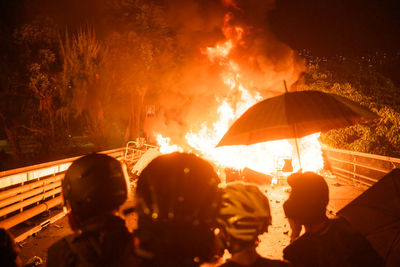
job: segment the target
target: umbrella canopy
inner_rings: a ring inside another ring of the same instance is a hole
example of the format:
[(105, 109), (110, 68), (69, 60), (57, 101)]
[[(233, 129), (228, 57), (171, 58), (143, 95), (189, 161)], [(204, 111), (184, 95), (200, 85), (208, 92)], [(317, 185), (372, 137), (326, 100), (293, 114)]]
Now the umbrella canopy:
[(250, 107), (230, 128), (220, 141), (217, 146), (238, 145), (247, 145), (280, 139), (297, 138), (321, 131), (326, 131), (331, 129), (350, 126), (370, 119), (379, 118), (376, 114), (348, 99), (337, 95), (316, 91), (300, 91), (296, 92), (287, 92), (281, 95), (264, 100)]
[(400, 169), (394, 169), (375, 184), (359, 196), (338, 212), (338, 214), (346, 219), (358, 230), (367, 237), (376, 250), (385, 260), (387, 266), (400, 266)]

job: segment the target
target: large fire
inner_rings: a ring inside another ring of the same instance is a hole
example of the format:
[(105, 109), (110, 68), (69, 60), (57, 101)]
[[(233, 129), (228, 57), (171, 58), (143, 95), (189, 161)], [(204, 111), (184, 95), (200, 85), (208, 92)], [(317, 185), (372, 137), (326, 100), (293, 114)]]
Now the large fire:
[[(217, 111), (219, 118), (214, 122), (211, 127), (205, 122), (199, 131), (188, 131), (185, 136), (187, 143), (192, 148), (190, 152), (194, 152), (222, 167), (228, 167), (236, 169), (242, 169), (246, 167), (267, 174), (273, 174), (280, 170), (285, 159), (292, 159), (293, 171), (296, 171), (300, 169), (299, 161), (294, 140), (283, 140), (267, 142), (246, 146), (241, 146), (215, 147), (232, 123), (244, 113), (251, 106), (263, 99), (263, 98), (258, 92), (252, 93), (243, 85), (240, 65), (230, 57), (231, 50), (236, 46), (242, 44), (242, 38), (245, 31), (240, 27), (230, 25), (231, 13), (225, 16), (223, 32), (226, 38), (223, 42), (219, 42), (213, 47), (207, 47), (200, 52), (209, 58), (210, 63), (217, 64), (223, 67), (224, 70), (221, 75), (222, 82), (229, 88), (231, 94), (223, 99), (216, 99), (220, 104)], [(301, 167), (303, 171), (317, 171), (323, 167), (323, 162), (320, 144), (318, 140), (319, 133), (299, 139), (298, 141), (301, 160)], [(157, 133), (157, 141), (160, 147), (161, 153), (169, 153), (175, 151), (183, 151), (183, 148), (175, 144), (170, 144), (170, 139)]]

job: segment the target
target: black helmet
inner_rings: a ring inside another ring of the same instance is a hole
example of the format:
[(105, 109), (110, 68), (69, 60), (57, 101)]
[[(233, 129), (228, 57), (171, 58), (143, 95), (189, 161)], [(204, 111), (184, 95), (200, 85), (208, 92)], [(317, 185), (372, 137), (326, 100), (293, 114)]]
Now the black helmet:
[(325, 218), (326, 214), (326, 207), (329, 201), (329, 189), (327, 184), (323, 177), (313, 172), (306, 172), (304, 173), (295, 173), (289, 176), (287, 180), (288, 183), (291, 187), (291, 192), (288, 199), (283, 206), (286, 216), (290, 218), (294, 219), (303, 224), (308, 224), (317, 222)]
[(127, 197), (127, 182), (120, 162), (114, 158), (103, 154), (91, 154), (80, 158), (73, 162), (66, 172), (62, 184), (62, 192), (64, 199), (69, 205), (72, 211), (82, 220), (104, 214), (116, 209), (126, 201)]
[(212, 166), (206, 161), (192, 154), (175, 152), (175, 153), (160, 156), (155, 159), (144, 169), (139, 177), (136, 191), (138, 219), (138, 234), (143, 248), (151, 252), (157, 257), (162, 257), (166, 260), (173, 259), (182, 263), (186, 260), (191, 260), (195, 258), (200, 261), (205, 261), (213, 255), (214, 233), (221, 195), (218, 185), (220, 181)]
[(224, 191), (218, 222), (220, 223), (224, 231), (236, 240), (245, 243), (253, 243), (257, 240), (259, 235), (267, 231), (268, 227), (271, 223), (271, 216), (268, 198), (260, 190), (256, 185), (237, 182), (232, 183), (228, 183)]

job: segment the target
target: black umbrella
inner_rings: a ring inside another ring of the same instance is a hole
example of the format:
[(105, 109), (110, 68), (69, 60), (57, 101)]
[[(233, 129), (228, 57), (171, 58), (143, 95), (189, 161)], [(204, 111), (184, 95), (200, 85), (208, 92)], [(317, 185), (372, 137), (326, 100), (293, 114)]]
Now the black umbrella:
[(220, 141), (217, 146), (241, 145), (248, 145), (263, 142), (282, 139), (295, 138), (296, 142), (297, 152), (300, 159), (297, 142), (298, 138), (314, 133), (342, 127), (350, 126), (370, 119), (379, 118), (376, 114), (348, 99), (337, 95), (316, 91), (299, 91), (295, 92), (287, 92), (278, 96), (266, 99), (252, 106), (239, 118), (234, 123)]
[(385, 260), (387, 266), (400, 266), (400, 169), (394, 169), (375, 184), (359, 196), (338, 212), (338, 214), (346, 219), (358, 230), (367, 237), (376, 250)]

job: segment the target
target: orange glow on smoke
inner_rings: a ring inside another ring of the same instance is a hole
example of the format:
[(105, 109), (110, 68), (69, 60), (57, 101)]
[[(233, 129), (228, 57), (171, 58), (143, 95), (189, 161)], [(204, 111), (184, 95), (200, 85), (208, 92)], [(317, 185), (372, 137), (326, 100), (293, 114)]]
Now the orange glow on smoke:
[[(292, 159), (293, 168), (295, 172), (300, 168), (295, 145), (294, 140), (283, 140), (267, 142), (246, 146), (233, 146), (214, 148), (233, 122), (238, 118), (251, 106), (264, 98), (257, 92), (253, 93), (245, 88), (244, 84), (241, 80), (241, 69), (239, 64), (229, 57), (232, 49), (241, 44), (243, 36), (245, 33), (241, 27), (230, 25), (231, 14), (227, 14), (225, 17), (223, 32), (227, 40), (218, 43), (213, 47), (207, 47), (200, 52), (209, 58), (210, 63), (224, 67), (220, 77), (229, 90), (229, 95), (222, 99), (220, 98), (216, 101), (220, 103), (217, 111), (218, 119), (209, 126), (205, 122), (199, 131), (188, 131), (185, 136), (187, 142), (190, 147), (190, 152), (194, 152), (222, 167), (229, 167), (237, 169), (241, 169), (247, 167), (256, 171), (268, 174), (276, 173), (281, 167), (283, 159)], [(317, 133), (298, 140), (303, 171), (317, 171), (323, 168), (323, 161), (321, 153), (321, 148), (318, 138), (320, 133)], [(169, 153), (175, 151), (184, 151), (180, 146), (169, 144), (170, 139), (159, 134), (156, 137), (162, 153)], [(250, 61), (255, 59), (249, 58)]]
[(207, 47), (205, 51), (203, 53), (208, 55), (209, 58), (211, 62), (214, 62), (215, 59), (225, 57), (229, 54), (230, 50), (233, 48), (233, 44), (231, 40), (228, 40), (228, 41), (222, 44), (218, 44), (214, 47)]

